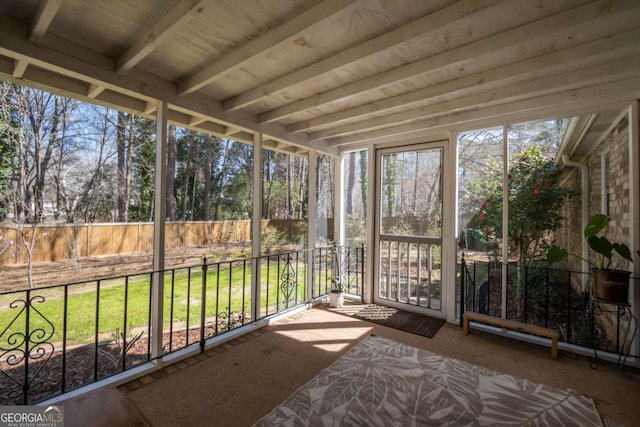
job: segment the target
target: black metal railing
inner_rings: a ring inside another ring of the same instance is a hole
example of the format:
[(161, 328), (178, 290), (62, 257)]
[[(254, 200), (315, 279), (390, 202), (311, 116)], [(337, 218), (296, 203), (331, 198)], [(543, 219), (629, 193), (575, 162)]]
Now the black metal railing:
[(360, 296), (362, 301), (364, 301), (364, 278), (365, 252), (365, 245), (360, 246), (337, 246), (318, 248), (314, 254), (314, 290), (311, 298), (317, 298), (327, 294), (336, 286), (335, 280), (339, 280), (345, 293), (356, 296)]
[[(206, 340), (297, 307), (329, 292), (336, 269), (341, 268), (348, 294), (362, 295), (364, 279), (364, 247), (351, 248), (339, 247), (340, 257), (336, 257), (335, 247), (298, 251), (230, 261), (211, 262), (206, 258), (197, 265), (67, 284), (0, 293), (0, 404), (31, 404), (59, 395), (194, 345), (204, 352)], [(162, 300), (162, 338), (153, 337), (153, 323), (158, 307), (156, 300)], [(159, 343), (161, 350), (154, 349), (154, 343)]]
[[(555, 268), (551, 268), (546, 265), (523, 266), (483, 261), (468, 261), (463, 255), (458, 264), (458, 289), (459, 319), (465, 311), (474, 311), (502, 318), (503, 308), (507, 319), (557, 329), (561, 341), (592, 349), (592, 348), (617, 354), (628, 353), (635, 337), (630, 335), (626, 340), (620, 338), (625, 336), (626, 328), (631, 327), (621, 315), (621, 310), (613, 310), (612, 314), (594, 313), (590, 304), (589, 294), (590, 274)], [(503, 304), (503, 282), (502, 277), (506, 273), (506, 305)], [(636, 278), (631, 278), (637, 285), (640, 281)]]

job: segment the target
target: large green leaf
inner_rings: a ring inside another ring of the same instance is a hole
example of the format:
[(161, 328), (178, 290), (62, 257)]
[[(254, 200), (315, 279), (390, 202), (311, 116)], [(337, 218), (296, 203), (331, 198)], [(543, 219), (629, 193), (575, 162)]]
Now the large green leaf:
[(614, 243), (613, 245), (615, 252), (616, 252), (621, 256), (627, 260), (631, 262), (633, 262), (630, 249), (627, 245), (623, 244)]
[(546, 255), (548, 263), (552, 264), (563, 260), (567, 258), (569, 254), (567, 250), (553, 244), (548, 250)]
[(614, 245), (610, 241), (604, 237), (593, 236), (589, 236), (587, 240), (589, 245), (592, 250), (602, 255), (606, 258), (610, 259), (612, 257), (614, 249)]
[(611, 218), (606, 215), (602, 214), (596, 214), (591, 217), (589, 221), (586, 225), (584, 229), (584, 237), (588, 237), (597, 235), (601, 231), (607, 226), (611, 219)]

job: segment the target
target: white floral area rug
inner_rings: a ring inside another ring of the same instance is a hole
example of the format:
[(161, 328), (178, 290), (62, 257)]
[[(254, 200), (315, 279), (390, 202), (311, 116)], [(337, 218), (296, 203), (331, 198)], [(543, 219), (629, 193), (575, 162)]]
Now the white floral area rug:
[(492, 426), (603, 426), (601, 418), (592, 399), (476, 366), (377, 336), (370, 336), (361, 341), (270, 413), (257, 422), (255, 426)]

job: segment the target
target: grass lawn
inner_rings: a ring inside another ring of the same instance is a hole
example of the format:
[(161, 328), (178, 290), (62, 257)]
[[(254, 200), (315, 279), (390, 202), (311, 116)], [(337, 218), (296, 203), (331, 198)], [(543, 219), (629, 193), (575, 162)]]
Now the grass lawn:
[[(110, 341), (118, 331), (145, 331), (149, 323), (150, 301), (150, 274), (143, 274), (129, 277), (128, 283), (122, 278), (101, 281), (98, 293), (98, 281), (68, 286), (66, 329), (66, 341), (68, 346), (95, 342), (97, 324), (98, 341)], [(228, 316), (228, 312), (250, 316), (251, 298), (251, 265), (248, 261), (244, 269), (242, 261), (233, 264), (225, 263), (210, 266), (206, 276), (205, 316), (208, 322), (214, 322), (217, 314), (220, 323)], [(172, 321), (175, 329), (191, 326), (199, 326), (201, 315), (203, 272), (199, 266), (166, 272), (164, 283), (164, 306), (163, 315), (165, 332), (169, 330), (169, 325)], [(48, 342), (59, 343), (63, 342), (64, 321), (64, 286), (48, 289), (35, 289), (31, 292), (32, 306), (29, 312), (32, 342)], [(298, 278), (291, 291), (291, 306), (307, 300), (306, 281), (306, 268), (304, 263), (291, 262), (292, 269), (285, 271), (283, 266), (263, 265), (261, 269), (261, 315), (268, 315), (286, 307), (281, 285), (288, 275), (292, 283)], [(26, 298), (26, 291), (0, 296), (0, 347), (11, 348), (19, 345), (22, 339), (19, 334), (24, 334), (26, 322), (25, 302), (14, 302)]]

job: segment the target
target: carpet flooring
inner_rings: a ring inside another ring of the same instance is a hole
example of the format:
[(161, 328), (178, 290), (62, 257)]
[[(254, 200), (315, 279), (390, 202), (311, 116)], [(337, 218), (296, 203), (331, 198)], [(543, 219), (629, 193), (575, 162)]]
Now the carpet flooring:
[(372, 322), (378, 324), (407, 332), (431, 338), (435, 335), (440, 328), (445, 323), (445, 319), (440, 319), (425, 315), (414, 313), (374, 304), (370, 304), (354, 314), (354, 317)]
[(369, 336), (351, 348), (348, 352), (302, 387), (283, 403), (256, 423), (255, 427), (292, 426), (333, 426), (342, 425), (391, 427), (418, 426), (576, 426), (583, 427), (604, 425), (592, 399), (578, 394), (550, 387), (480, 367), (452, 358), (446, 357), (378, 336)]

